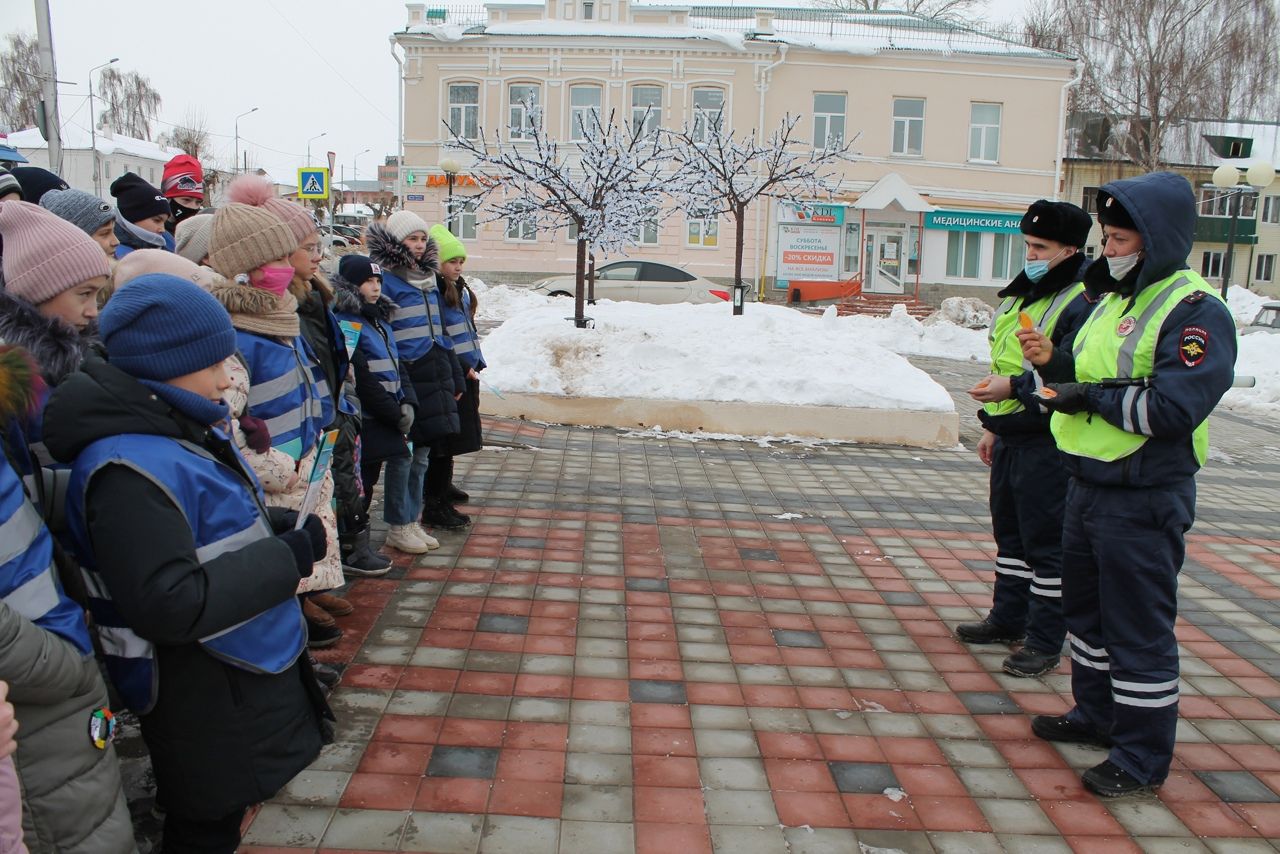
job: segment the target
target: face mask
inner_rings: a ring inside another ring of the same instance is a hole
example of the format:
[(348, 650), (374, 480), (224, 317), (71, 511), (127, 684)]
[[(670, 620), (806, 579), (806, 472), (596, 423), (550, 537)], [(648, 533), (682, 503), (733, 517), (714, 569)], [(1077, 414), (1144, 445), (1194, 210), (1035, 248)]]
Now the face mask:
[(1117, 281), (1121, 280), (1138, 264), (1141, 255), (1140, 251), (1129, 255), (1112, 257), (1106, 259), (1111, 277)]
[(189, 208), (171, 200), (170, 205), (172, 217), (172, 223), (176, 228), (176, 224), (189, 217), (199, 214), (199, 209), (195, 209)]
[(1064, 250), (1047, 260), (1029, 260), (1024, 263), (1024, 273), (1030, 281), (1034, 283), (1039, 282), (1048, 272), (1052, 263), (1063, 254)]
[(261, 269), (261, 280), (255, 283), (251, 282), (253, 287), (270, 292), (278, 297), (283, 295), (288, 288), (294, 276), (294, 270), (292, 266), (285, 267), (269, 266)]

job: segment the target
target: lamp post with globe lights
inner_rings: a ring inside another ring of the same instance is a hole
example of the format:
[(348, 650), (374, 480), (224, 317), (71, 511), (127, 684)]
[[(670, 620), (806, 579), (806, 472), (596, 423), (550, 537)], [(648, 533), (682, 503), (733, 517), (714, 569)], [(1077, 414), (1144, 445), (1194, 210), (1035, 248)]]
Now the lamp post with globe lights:
[(1259, 193), (1275, 181), (1275, 167), (1269, 162), (1261, 161), (1253, 164), (1245, 171), (1245, 185), (1240, 185), (1240, 173), (1237, 167), (1230, 164), (1221, 164), (1213, 173), (1212, 181), (1215, 186), (1226, 191), (1231, 219), (1229, 228), (1226, 255), (1222, 271), (1222, 298), (1226, 300), (1232, 274), (1236, 236), (1242, 196), (1251, 193)]
[(445, 174), (447, 185), (446, 218), (447, 227), (450, 233), (454, 233), (454, 219), (453, 194), (456, 177), (462, 168), (457, 160), (451, 157), (440, 158), (438, 165)]

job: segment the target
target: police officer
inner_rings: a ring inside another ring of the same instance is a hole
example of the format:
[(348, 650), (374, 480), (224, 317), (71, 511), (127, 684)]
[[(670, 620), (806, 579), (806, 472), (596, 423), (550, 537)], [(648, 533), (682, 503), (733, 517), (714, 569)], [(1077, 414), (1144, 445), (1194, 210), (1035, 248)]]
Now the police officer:
[(984, 428), (978, 447), (979, 458), (990, 467), (990, 508), (997, 551), (993, 607), (984, 621), (957, 626), (958, 638), (972, 644), (1013, 643), (1026, 638), (1026, 645), (1003, 661), (1003, 670), (1018, 677), (1036, 677), (1057, 668), (1066, 632), (1061, 606), (1061, 542), (1067, 475), (1049, 428), (1050, 414), (1034, 395), (1038, 383), (1015, 335), (1024, 319), (1057, 343), (1080, 327), (1091, 308), (1080, 279), (1089, 262), (1079, 250), (1086, 242), (1093, 223), (1086, 211), (1070, 203), (1039, 200), (1030, 207), (1020, 223), (1026, 246), (1025, 267), (1004, 290), (989, 336), (992, 356), (990, 375), (968, 391), (984, 407), (978, 414)]
[(1166, 778), (1173, 754), (1178, 698), (1179, 665), (1175, 634), (1177, 576), (1185, 555), (1184, 534), (1194, 521), (1195, 473), (1204, 464), (1208, 450), (1207, 417), (1232, 383), (1237, 347), (1235, 325), (1225, 305), (1208, 284), (1185, 264), (1193, 240), (1197, 201), (1188, 180), (1166, 171), (1105, 184), (1097, 195), (1098, 217), (1103, 229), (1105, 264), (1091, 265), (1084, 284), (1100, 301), (1074, 338), (1056, 347), (1039, 331), (1019, 331), (1024, 354), (1049, 384), (1042, 393), (1054, 413), (1050, 426), (1070, 472), (1063, 540), (1063, 607), (1070, 638), (1074, 708), (1062, 716), (1036, 716), (1031, 727), (1040, 738), (1109, 747), (1108, 759), (1083, 773), (1083, 785), (1099, 795), (1114, 797), (1154, 788)]

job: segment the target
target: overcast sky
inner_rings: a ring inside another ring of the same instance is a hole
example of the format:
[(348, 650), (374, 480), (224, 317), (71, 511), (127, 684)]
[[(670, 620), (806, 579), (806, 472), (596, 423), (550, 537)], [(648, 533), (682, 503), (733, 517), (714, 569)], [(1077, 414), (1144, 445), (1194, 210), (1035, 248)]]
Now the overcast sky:
[[(199, 4), (185, 0), (50, 0), (60, 95), (61, 122), (88, 128), (87, 81), (90, 68), (118, 56), (117, 69), (143, 73), (162, 97), (159, 131), (184, 121), (190, 113), (204, 117), (218, 158), (229, 164), (233, 157), (235, 116), (257, 106), (258, 111), (240, 120), (241, 147), (249, 149), (251, 162), (286, 180), (304, 161), (308, 137), (327, 134), (311, 143), (312, 161), (322, 165), (326, 150), (336, 151), (338, 176), (352, 177), (353, 155), (371, 148), (355, 160), (359, 178), (374, 178), (376, 165), (396, 151), (396, 65), (389, 52), (388, 35), (406, 23), (405, 6), (397, 0), (221, 0)], [(0, 0), (0, 33), (35, 33), (34, 0)], [(1017, 16), (1027, 0), (989, 0), (989, 18), (999, 21)]]

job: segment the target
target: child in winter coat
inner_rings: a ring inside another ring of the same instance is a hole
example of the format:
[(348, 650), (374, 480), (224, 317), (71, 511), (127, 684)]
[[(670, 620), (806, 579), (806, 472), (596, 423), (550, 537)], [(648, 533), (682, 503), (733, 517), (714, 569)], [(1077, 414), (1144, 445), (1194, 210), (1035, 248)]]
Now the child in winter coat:
[[(20, 426), (43, 398), (37, 365), (23, 349), (0, 344), (0, 532), (0, 668), (0, 680), (5, 680), (22, 726), (17, 733), (17, 752), (8, 771), (17, 775), (11, 794), (0, 790), (0, 814), (12, 805), (20, 811), (16, 836), (0, 822), (0, 851), (23, 842), (34, 852), (135, 852), (132, 826), (123, 793), (118, 762), (105, 730), (99, 742), (93, 740), (95, 721), (106, 727), (110, 719), (107, 690), (98, 669), (82, 609), (64, 590), (53, 539), (41, 516), (49, 511), (52, 497), (44, 494), (41, 479), (24, 480), (36, 470)], [(0, 725), (0, 741), (11, 736), (12, 707)], [(17, 806), (17, 782), (21, 782), (22, 804)], [(13, 752), (0, 747), (0, 757)]]
[[(277, 198), (269, 182), (256, 176), (243, 176), (232, 183), (227, 193), (230, 201), (258, 206), (272, 213), (288, 226), (298, 244), (289, 257), (294, 273), (289, 289), (297, 301), (302, 333), (307, 340), (328, 383), (334, 407), (334, 423), (325, 426), (340, 431), (333, 454), (332, 468), (337, 506), (341, 564), (345, 574), (358, 577), (382, 576), (390, 570), (391, 562), (368, 548), (368, 524), (356, 458), (356, 447), (360, 426), (353, 384), (348, 398), (349, 359), (343, 334), (330, 308), (334, 290), (320, 273), (319, 264), (322, 257), (322, 241), (315, 218), (305, 207), (293, 202)], [(351, 613), (351, 606), (343, 601), (341, 608), (329, 596), (316, 601), (335, 615)]]
[[(295, 237), (283, 222), (263, 208), (231, 203), (216, 211), (210, 242), (210, 263), (228, 281), (210, 291), (230, 313), (238, 344), (238, 353), (226, 363), (232, 384), (227, 396), (235, 423), (234, 438), (262, 484), (268, 505), (300, 509), (325, 427), (333, 421), (333, 403), (326, 379), (301, 331), (296, 300), (288, 290), (294, 271), (287, 258), (295, 248)], [(329, 539), (325, 557), (319, 561), (313, 574), (299, 585), (299, 593), (324, 592), (344, 584), (338, 553), (336, 520), (332, 508), (333, 476), (325, 471), (317, 509)], [(313, 647), (332, 646), (343, 634), (318, 604), (304, 601)]]
[(101, 331), (109, 362), (96, 355), (50, 399), (47, 443), (57, 458), (73, 462), (68, 502), (70, 529), (85, 572), (89, 601), (108, 668), (123, 699), (138, 714), (156, 778), (158, 804), (165, 810), (163, 851), (233, 854), (247, 807), (269, 798), (318, 755), (331, 718), (305, 655), (306, 629), (294, 591), (325, 554), (326, 538), (319, 518), (267, 508), (258, 482), (221, 426), (228, 420), (226, 361), (236, 352), (237, 334), (217, 300), (194, 284), (162, 274), (144, 276), (117, 292), (102, 312)]
[[(3, 272), (6, 286), (0, 293), (0, 340), (25, 349), (34, 357), (47, 386), (56, 386), (78, 367), (93, 337), (93, 326), (98, 313), (97, 293), (108, 283), (109, 263), (101, 248), (83, 231), (39, 206), (20, 201), (0, 202), (0, 237), (4, 238)], [(50, 462), (41, 444), (42, 399), (23, 427), (24, 437), (43, 466)]]
[[(414, 446), (410, 472), (405, 472), (403, 460), (388, 460), (386, 479), (389, 489), (425, 478), (433, 444), (459, 431), (457, 400), (465, 390), (465, 378), (444, 329), (435, 277), (437, 269), (436, 245), (428, 236), (428, 225), (416, 214), (409, 211), (396, 211), (384, 225), (372, 224), (365, 234), (370, 257), (383, 270), (383, 293), (400, 307), (393, 313), (391, 324), (401, 358), (410, 377), (418, 403), (409, 437)], [(405, 525), (421, 521), (416, 511), (413, 518), (394, 520), (406, 533), (413, 534)], [(411, 496), (406, 509), (417, 510), (422, 496)]]
[(171, 216), (165, 226), (170, 234), (174, 234), (177, 225), (185, 219), (198, 214), (204, 203), (204, 175), (202, 166), (197, 159), (187, 154), (180, 154), (168, 161), (163, 169), (162, 176), (161, 193), (169, 200)]
[(83, 230), (101, 246), (108, 257), (114, 259), (114, 254), (119, 242), (114, 233), (115, 213), (111, 206), (93, 194), (74, 189), (58, 190), (47, 191), (39, 202), (42, 207)]
[(110, 193), (117, 201), (115, 232), (120, 244), (114, 252), (117, 259), (136, 249), (157, 248), (173, 251), (175, 247), (174, 239), (166, 230), (165, 226), (170, 214), (170, 203), (158, 190), (136, 174), (127, 172), (110, 184)]
[[(363, 417), (361, 428), (361, 472), (367, 501), (379, 479), (384, 461), (401, 460), (397, 473), (412, 474), (415, 468), (408, 465), (410, 453), (404, 437), (412, 427), (416, 406), (413, 385), (399, 355), (390, 320), (398, 306), (382, 295), (382, 271), (365, 256), (350, 254), (340, 259), (338, 275), (332, 279), (336, 289), (335, 307), (342, 322), (361, 324), (357, 347), (352, 359)], [(439, 542), (418, 525), (416, 504), (423, 487), (421, 481), (393, 482), (389, 474), (384, 493), (384, 516), (390, 527), (387, 544), (407, 553), (419, 554), (438, 547)]]
[(458, 403), (460, 431), (434, 446), (425, 485), (424, 518), (427, 522), (446, 528), (462, 527), (470, 522), (470, 517), (456, 510), (454, 504), (468, 502), (469, 495), (452, 484), (455, 456), (480, 451), (483, 443), (479, 406), (479, 374), (486, 366), (480, 348), (474, 319), (477, 303), (475, 295), (461, 275), (466, 259), (466, 248), (443, 224), (432, 225), (429, 235), (438, 247), (439, 266), (437, 285), (446, 333), (466, 374), (466, 388)]

